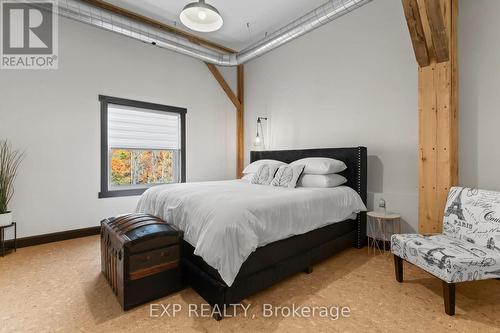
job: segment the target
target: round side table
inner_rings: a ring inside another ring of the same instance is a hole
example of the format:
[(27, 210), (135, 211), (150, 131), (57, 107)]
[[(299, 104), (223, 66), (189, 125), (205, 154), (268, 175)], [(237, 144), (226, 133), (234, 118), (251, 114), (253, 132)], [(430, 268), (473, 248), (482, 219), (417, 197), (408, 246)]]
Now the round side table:
[(15, 253), (17, 249), (17, 227), (16, 222), (12, 222), (10, 225), (2, 226), (0, 226), (0, 242), (1, 252), (1, 256), (4, 257), (7, 252), (5, 251), (7, 250), (11, 250), (5, 248), (5, 242), (6, 244), (5, 235), (5, 229), (12, 227), (14, 228), (14, 237), (13, 242), (14, 240), (14, 245), (12, 249), (13, 249)]
[[(367, 213), (368, 219), (368, 229), (369, 233), (368, 242), (368, 254), (372, 248), (374, 255), (378, 249), (382, 254), (385, 250), (385, 246), (387, 239), (387, 232), (388, 230), (387, 225), (390, 224), (391, 226), (390, 230), (392, 234), (397, 233), (401, 233), (401, 218), (400, 214), (394, 213), (388, 213), (371, 211)], [(383, 248), (379, 245), (379, 241), (383, 243)]]

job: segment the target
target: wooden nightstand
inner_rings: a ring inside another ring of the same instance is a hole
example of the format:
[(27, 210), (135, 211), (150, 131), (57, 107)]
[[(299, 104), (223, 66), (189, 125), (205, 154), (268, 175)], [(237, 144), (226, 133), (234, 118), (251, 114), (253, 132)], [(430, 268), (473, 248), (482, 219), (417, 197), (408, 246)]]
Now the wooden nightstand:
[[(370, 249), (374, 249), (373, 250), (374, 255), (378, 249), (382, 254), (386, 248), (386, 242), (391, 240), (387, 235), (390, 230), (390, 235), (397, 233), (401, 233), (401, 215), (396, 213), (382, 212), (378, 212), (372, 211), (367, 213), (368, 221), (367, 227), (368, 229), (368, 253), (370, 253)], [(383, 242), (383, 246), (380, 246), (379, 242)], [(387, 226), (390, 225), (390, 228)]]

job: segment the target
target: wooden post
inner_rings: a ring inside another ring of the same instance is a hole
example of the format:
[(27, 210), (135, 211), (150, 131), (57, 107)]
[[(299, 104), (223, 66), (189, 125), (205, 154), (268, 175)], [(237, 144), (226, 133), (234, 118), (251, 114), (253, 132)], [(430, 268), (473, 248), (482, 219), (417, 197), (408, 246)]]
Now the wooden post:
[[(419, 172), (420, 176), (419, 185), (419, 232), (424, 233), (434, 233), (441, 232), (444, 207), (450, 187), (457, 184), (458, 180), (458, 110), (457, 106), (458, 86), (456, 33), (458, 0), (421, 0), (419, 4), (421, 12), (425, 12), (424, 29), (430, 50), (431, 59), (430, 66), (419, 68), (419, 147), (420, 153)], [(442, 17), (448, 41), (439, 40), (443, 33), (435, 33), (431, 21), (437, 22), (438, 15)], [(430, 1), (440, 2), (440, 5), (427, 5)], [(441, 12), (430, 14), (431, 10), (438, 10)]]
[[(418, 75), (419, 115), (419, 229), (420, 233), (436, 233), (441, 232), (444, 207), (450, 187), (458, 183), (458, 78), (457, 55), (457, 30), (458, 0), (402, 0), (404, 10), (417, 60), (420, 66)], [(421, 49), (425, 41), (426, 50)]]

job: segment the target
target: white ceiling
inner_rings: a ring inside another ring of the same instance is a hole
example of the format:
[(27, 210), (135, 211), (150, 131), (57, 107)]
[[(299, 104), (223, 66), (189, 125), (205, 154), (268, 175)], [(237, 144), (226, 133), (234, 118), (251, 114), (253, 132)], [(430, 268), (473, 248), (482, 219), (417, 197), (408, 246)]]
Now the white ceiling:
[[(236, 50), (240, 50), (254, 42), (263, 38), (266, 32), (270, 33), (280, 28), (326, 2), (328, 0), (207, 0), (206, 2), (216, 7), (224, 18), (224, 25), (219, 31), (210, 33), (196, 33), (196, 35)], [(176, 27), (192, 32), (180, 23), (179, 14), (186, 4), (196, 0), (106, 0), (106, 1), (122, 8), (127, 9), (173, 26), (176, 22)], [(250, 23), (250, 29), (247, 28), (247, 23)]]

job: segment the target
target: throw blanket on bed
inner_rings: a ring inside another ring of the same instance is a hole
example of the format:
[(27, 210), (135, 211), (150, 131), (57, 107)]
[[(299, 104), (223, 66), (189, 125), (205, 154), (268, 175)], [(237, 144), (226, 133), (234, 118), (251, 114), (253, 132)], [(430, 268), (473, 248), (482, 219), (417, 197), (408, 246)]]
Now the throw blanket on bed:
[(241, 266), (252, 252), (258, 247), (296, 235), (305, 233), (332, 223), (343, 221), (366, 208), (358, 194), (353, 189), (344, 186), (333, 188), (297, 188), (293, 189), (251, 184), (240, 180), (210, 182), (173, 184), (151, 187), (140, 197), (136, 212), (152, 214), (159, 217), (183, 230), (185, 240), (195, 248), (195, 254), (202, 257), (207, 263), (217, 270), (227, 285), (231, 286)]

